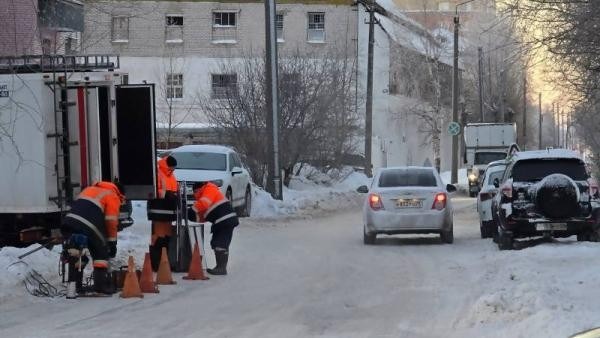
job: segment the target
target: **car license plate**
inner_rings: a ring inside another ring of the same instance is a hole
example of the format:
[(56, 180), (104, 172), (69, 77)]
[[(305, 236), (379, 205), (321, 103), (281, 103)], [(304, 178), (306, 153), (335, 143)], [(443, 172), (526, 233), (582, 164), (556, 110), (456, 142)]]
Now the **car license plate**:
[(396, 203), (397, 208), (422, 208), (422, 200), (414, 199), (398, 199), (397, 198)]
[(538, 231), (542, 231), (561, 230), (567, 230), (567, 223), (540, 223), (536, 224), (536, 230)]

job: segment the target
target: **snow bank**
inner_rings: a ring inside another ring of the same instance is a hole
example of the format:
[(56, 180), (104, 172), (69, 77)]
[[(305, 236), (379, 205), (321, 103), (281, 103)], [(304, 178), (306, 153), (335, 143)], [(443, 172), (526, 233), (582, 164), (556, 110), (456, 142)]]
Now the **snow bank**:
[(40, 246), (36, 244), (26, 248), (4, 247), (0, 249), (0, 304), (9, 304), (13, 302), (18, 302), (21, 298), (26, 297), (33, 299), (39, 299), (30, 295), (26, 288), (25, 281), (30, 278), (30, 275), (34, 270), (45, 278), (51, 284), (60, 287), (60, 278), (57, 273), (61, 250), (60, 246), (55, 248), (51, 251), (46, 249), (42, 249), (20, 260), (18, 257)]
[(357, 193), (356, 189), (360, 186), (370, 184), (370, 180), (362, 173), (355, 172), (352, 168), (346, 167), (340, 170), (332, 170), (324, 173), (310, 166), (303, 166), (297, 176), (292, 177), (288, 188), (284, 186), (283, 193), (283, 201), (275, 200), (265, 191), (255, 186), (252, 210), (252, 218), (270, 218), (282, 216), (303, 216), (320, 212), (353, 209), (361, 205), (365, 195)]
[[(466, 168), (462, 168), (458, 170), (458, 184), (456, 184), (458, 190), (461, 191), (467, 191), (468, 189), (468, 183), (467, 170)], [(442, 180), (444, 184), (450, 184), (451, 182), (451, 171), (445, 171), (440, 174)]]
[(482, 273), (481, 279), (476, 287), (482, 287), (487, 291), (475, 300), (458, 323), (458, 327), (465, 327), (476, 330), (486, 337), (567, 337), (576, 332), (599, 326), (598, 317), (598, 305), (593, 300), (600, 297), (600, 291), (597, 287), (598, 273), (594, 267), (600, 263), (597, 243), (581, 243), (563, 240), (552, 244), (545, 244), (518, 251), (506, 252), (494, 252), (492, 257), (487, 257), (487, 268)]

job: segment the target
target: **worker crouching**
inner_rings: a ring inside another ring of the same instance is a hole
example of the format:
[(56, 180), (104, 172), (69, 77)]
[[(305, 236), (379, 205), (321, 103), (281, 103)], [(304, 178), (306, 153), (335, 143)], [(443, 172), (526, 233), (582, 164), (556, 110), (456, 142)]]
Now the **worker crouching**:
[(64, 241), (63, 245), (69, 265), (69, 282), (75, 282), (78, 294), (82, 289), (82, 272), (87, 262), (85, 255), (88, 250), (93, 260), (93, 269), (94, 291), (101, 293), (110, 294), (115, 292), (108, 270), (108, 260), (115, 257), (117, 250), (117, 236), (120, 207), (125, 201), (124, 189), (119, 183), (99, 182), (84, 189), (73, 203), (70, 210), (65, 216), (61, 226), (61, 230)]
[(203, 222), (207, 221), (212, 223), (211, 229), (212, 237), (210, 243), (215, 255), (216, 265), (214, 269), (207, 269), (207, 272), (214, 275), (226, 275), (229, 253), (229, 248), (232, 238), (233, 230), (239, 223), (237, 215), (234, 211), (230, 201), (224, 196), (216, 185), (210, 182), (197, 182), (193, 186), (195, 201), (194, 205), (188, 211), (188, 218), (192, 221), (199, 222)]

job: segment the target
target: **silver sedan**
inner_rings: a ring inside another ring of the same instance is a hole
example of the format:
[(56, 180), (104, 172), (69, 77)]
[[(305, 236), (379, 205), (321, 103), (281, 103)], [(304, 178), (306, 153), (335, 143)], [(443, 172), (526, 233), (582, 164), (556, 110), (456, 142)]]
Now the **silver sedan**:
[(439, 175), (435, 169), (430, 167), (392, 167), (379, 169), (374, 177), (370, 188), (361, 185), (357, 190), (362, 193), (367, 193), (363, 209), (364, 233), (364, 244), (374, 244), (377, 235), (438, 233), (444, 243), (453, 243), (453, 208), (448, 193), (456, 191), (454, 185), (444, 185)]

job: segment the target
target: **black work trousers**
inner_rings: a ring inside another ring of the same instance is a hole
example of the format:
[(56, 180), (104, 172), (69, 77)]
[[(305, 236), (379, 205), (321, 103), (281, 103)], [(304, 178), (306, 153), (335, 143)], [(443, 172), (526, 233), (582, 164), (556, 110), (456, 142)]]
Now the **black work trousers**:
[(61, 232), (64, 239), (68, 238), (73, 234), (81, 234), (87, 236), (88, 240), (88, 248), (92, 257), (93, 261), (103, 261), (107, 262), (109, 259), (109, 253), (107, 245), (105, 239), (98, 236), (96, 232), (92, 230), (88, 227), (77, 222), (70, 222), (67, 217), (61, 227)]
[(211, 226), (212, 237), (210, 243), (213, 250), (216, 248), (220, 248), (228, 250), (232, 239), (233, 229), (234, 231), (235, 226), (219, 224), (218, 226)]

